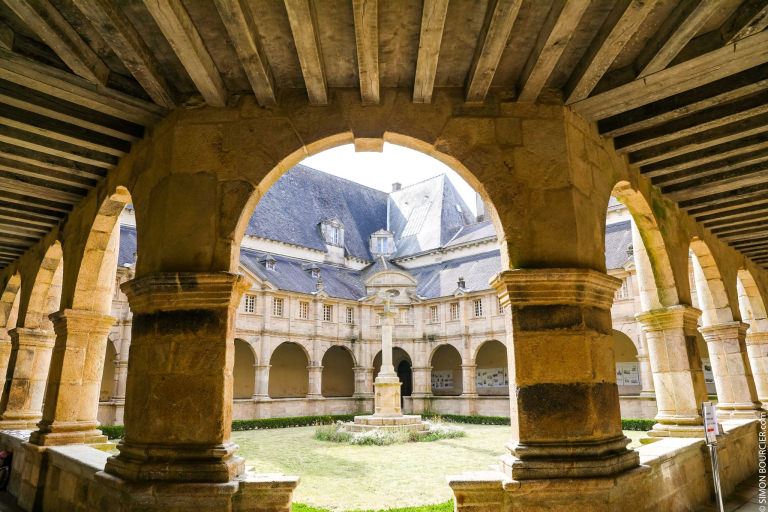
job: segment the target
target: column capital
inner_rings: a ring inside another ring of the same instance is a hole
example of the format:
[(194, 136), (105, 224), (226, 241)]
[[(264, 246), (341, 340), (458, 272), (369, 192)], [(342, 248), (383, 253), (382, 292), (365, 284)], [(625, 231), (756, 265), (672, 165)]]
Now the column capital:
[(643, 332), (651, 332), (677, 328), (683, 329), (686, 335), (695, 335), (698, 319), (701, 315), (701, 311), (688, 305), (675, 305), (651, 310), (639, 313), (634, 317), (641, 325)]
[(128, 296), (131, 312), (150, 313), (160, 310), (166, 311), (177, 310), (228, 308), (234, 303), (233, 298), (238, 297), (250, 287), (250, 283), (243, 275), (227, 272), (160, 272), (141, 276), (122, 284), (121, 289)]
[(746, 334), (746, 345), (768, 345), (768, 332), (750, 332)]
[(608, 308), (612, 305), (615, 293), (622, 281), (597, 270), (577, 268), (544, 268), (542, 269), (518, 269), (502, 271), (491, 278), (490, 284), (498, 293), (504, 306), (553, 305), (570, 304)]
[(49, 318), (53, 323), (56, 334), (76, 333), (81, 334), (86, 334), (90, 333), (107, 335), (115, 323), (116, 319), (109, 315), (93, 311), (69, 309), (65, 309), (50, 314)]
[(18, 346), (32, 346), (53, 347), (56, 337), (56, 333), (48, 330), (18, 327), (17, 327), (8, 331), (13, 345)]
[(709, 326), (703, 326), (698, 329), (705, 341), (710, 342), (715, 342), (736, 339), (744, 339), (749, 325), (739, 321), (723, 323)]

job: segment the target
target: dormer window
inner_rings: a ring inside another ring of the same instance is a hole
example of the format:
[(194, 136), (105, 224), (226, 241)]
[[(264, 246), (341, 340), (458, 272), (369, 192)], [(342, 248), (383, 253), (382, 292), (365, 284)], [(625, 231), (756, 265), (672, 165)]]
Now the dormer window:
[(264, 260), (265, 269), (274, 271), (276, 268), (276, 261), (273, 257), (269, 256), (267, 256)]
[(332, 219), (321, 222), (321, 231), (325, 242), (330, 245), (339, 246), (343, 246), (344, 242), (344, 228), (342, 223), (337, 219)]
[(311, 269), (311, 275), (313, 278), (317, 278), (320, 276), (320, 272), (319, 268), (314, 267), (312, 268)]
[(382, 254), (387, 255), (395, 252), (394, 240), (393, 239), (393, 234), (385, 230), (379, 230), (371, 235), (370, 241), (371, 239), (370, 248), (372, 253), (377, 254)]
[(386, 253), (389, 251), (387, 250), (388, 244), (388, 239), (384, 237), (379, 237), (381, 238), (377, 238), (377, 252), (380, 253)]

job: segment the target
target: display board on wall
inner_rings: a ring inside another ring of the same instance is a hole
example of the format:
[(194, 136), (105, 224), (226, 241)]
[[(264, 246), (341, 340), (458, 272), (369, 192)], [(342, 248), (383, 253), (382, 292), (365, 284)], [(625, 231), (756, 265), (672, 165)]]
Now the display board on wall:
[(714, 383), (714, 376), (712, 371), (712, 367), (709, 358), (702, 358), (702, 368), (705, 380), (705, 383), (712, 384)]
[(432, 370), (431, 375), (432, 389), (454, 389), (453, 371), (451, 370)]
[(617, 385), (622, 386), (629, 386), (640, 385), (639, 370), (639, 364), (636, 362), (616, 362), (616, 373)]
[(505, 366), (504, 368), (478, 368), (476, 371), (476, 387), (494, 388), (505, 387), (509, 385), (508, 370)]

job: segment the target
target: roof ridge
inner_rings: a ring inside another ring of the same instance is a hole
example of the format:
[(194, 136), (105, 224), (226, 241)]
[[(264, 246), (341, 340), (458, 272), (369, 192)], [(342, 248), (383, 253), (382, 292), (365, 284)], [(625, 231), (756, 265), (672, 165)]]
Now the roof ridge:
[(400, 189), (396, 191), (392, 191), (391, 194), (405, 190), (425, 183), (432, 180), (443, 177), (447, 177), (447, 173), (443, 172), (436, 175), (411, 184), (404, 186)]
[(304, 164), (300, 163), (295, 166), (284, 173), (285, 174), (297, 168), (302, 168), (302, 170), (312, 171), (314, 172), (321, 173), (332, 178), (354, 184), (359, 187), (363, 188), (388, 196), (389, 193), (376, 188), (370, 187), (350, 179), (341, 177), (322, 170), (311, 167)]

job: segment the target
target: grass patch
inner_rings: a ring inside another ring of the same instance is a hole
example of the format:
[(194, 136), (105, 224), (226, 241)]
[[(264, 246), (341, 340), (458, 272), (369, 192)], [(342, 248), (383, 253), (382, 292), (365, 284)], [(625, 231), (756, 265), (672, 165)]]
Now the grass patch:
[[(369, 510), (362, 511), (358, 510), (350, 512), (453, 512), (454, 508), (454, 504), (453, 499), (445, 502), (437, 504), (410, 507), (381, 509), (377, 511)], [(292, 512), (333, 512), (332, 510), (317, 508), (298, 503), (292, 503)]]
[(368, 445), (385, 446), (397, 443), (418, 442), (430, 442), (442, 439), (454, 439), (466, 436), (466, 432), (462, 429), (442, 422), (427, 422), (430, 430), (421, 432), (403, 428), (393, 430), (377, 429), (361, 432), (352, 432), (341, 422), (331, 425), (323, 425), (316, 427), (313, 438), (316, 440), (357, 445)]

